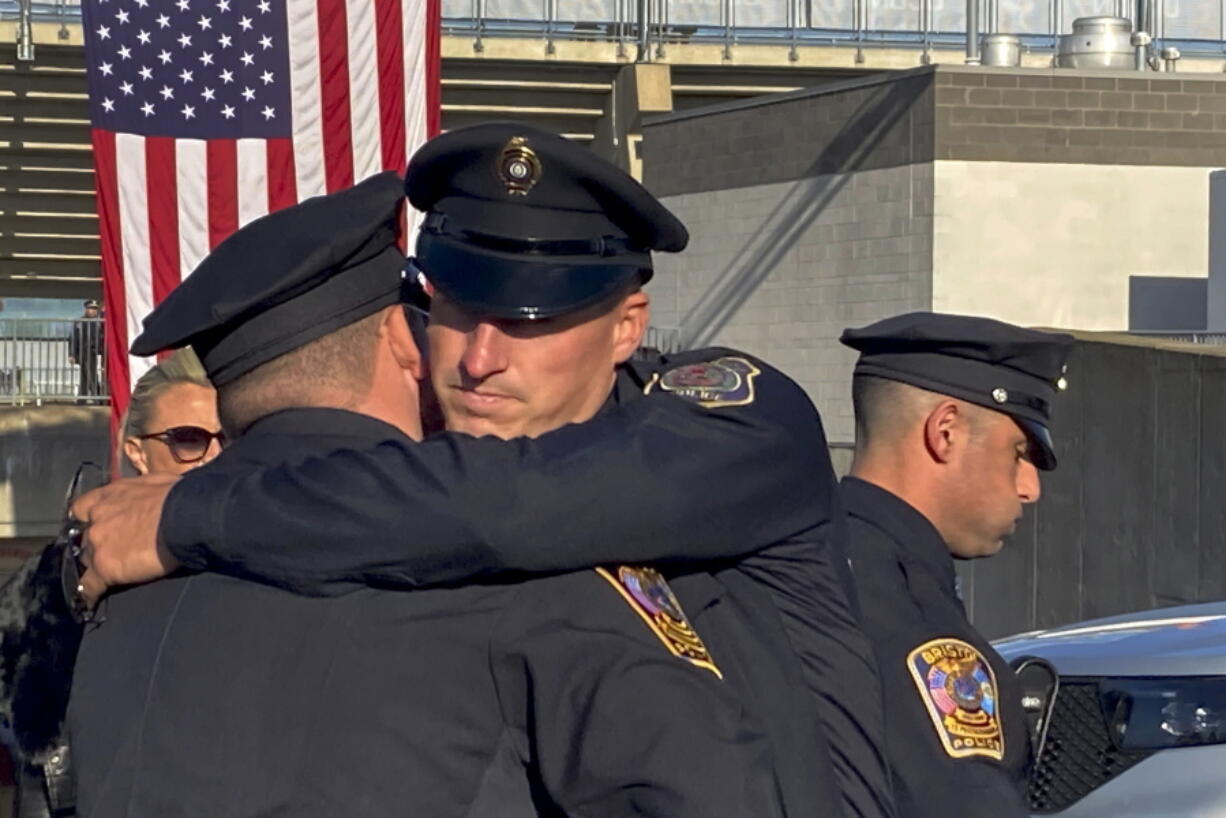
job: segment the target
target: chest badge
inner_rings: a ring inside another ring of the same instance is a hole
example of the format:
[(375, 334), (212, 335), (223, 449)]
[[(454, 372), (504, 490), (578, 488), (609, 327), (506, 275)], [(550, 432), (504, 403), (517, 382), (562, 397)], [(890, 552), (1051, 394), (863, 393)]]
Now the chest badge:
[(661, 641), (670, 653), (712, 673), (722, 679), (722, 675), (702, 640), (689, 622), (679, 602), (662, 575), (654, 569), (645, 567), (620, 566), (614, 572), (602, 567), (595, 570), (611, 584)]
[(1001, 761), (1004, 756), (1004, 739), (999, 711), (998, 687), (990, 663), (975, 647), (959, 639), (943, 638), (926, 642), (910, 652), (907, 658), (907, 665), (947, 755), (955, 758), (984, 757)]
[(755, 398), (755, 378), (762, 372), (748, 360), (741, 357), (724, 357), (713, 361), (683, 365), (665, 372), (659, 381), (660, 388), (709, 408), (751, 405)]

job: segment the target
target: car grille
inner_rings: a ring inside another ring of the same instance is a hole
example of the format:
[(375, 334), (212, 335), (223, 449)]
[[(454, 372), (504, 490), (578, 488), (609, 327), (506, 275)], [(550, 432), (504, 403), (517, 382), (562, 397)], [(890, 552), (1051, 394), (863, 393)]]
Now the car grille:
[(1098, 680), (1068, 679), (1061, 682), (1051, 715), (1043, 752), (1029, 779), (1029, 799), (1032, 811), (1042, 814), (1057, 812), (1067, 807), (1150, 755), (1153, 750), (1120, 750), (1112, 743), (1099, 699)]

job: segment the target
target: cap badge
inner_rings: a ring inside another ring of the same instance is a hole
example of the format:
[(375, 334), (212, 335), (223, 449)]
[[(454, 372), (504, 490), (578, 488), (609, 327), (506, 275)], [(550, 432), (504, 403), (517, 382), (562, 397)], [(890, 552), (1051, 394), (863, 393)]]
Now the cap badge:
[(671, 654), (695, 666), (709, 671), (722, 679), (722, 674), (702, 640), (692, 626), (673, 592), (662, 575), (654, 569), (645, 567), (619, 566), (615, 575), (611, 570), (601, 567), (594, 570), (609, 582), (661, 641)]
[(951, 638), (940, 638), (925, 643), (912, 650), (907, 657), (907, 666), (947, 755), (956, 758), (979, 756), (1002, 761), (1005, 753), (1002, 725), (997, 711), (998, 689), (994, 673), (985, 656), (969, 643)]
[(527, 144), (526, 138), (517, 136), (510, 139), (500, 153), (497, 169), (499, 177), (510, 195), (524, 196), (537, 184), (542, 174), (542, 165), (537, 155)]
[(994, 401), (999, 404), (1003, 404), (1007, 402), (1009, 398), (1009, 395), (1006, 389), (998, 387), (993, 390), (991, 394)]

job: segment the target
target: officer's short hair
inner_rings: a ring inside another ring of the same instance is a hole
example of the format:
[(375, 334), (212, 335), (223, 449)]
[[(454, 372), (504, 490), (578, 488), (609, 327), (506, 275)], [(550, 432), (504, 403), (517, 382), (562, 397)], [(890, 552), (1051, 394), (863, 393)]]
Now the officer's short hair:
[(888, 441), (905, 431), (908, 425), (922, 419), (942, 400), (956, 400), (962, 406), (961, 414), (968, 424), (973, 440), (986, 431), (985, 419), (991, 411), (959, 399), (898, 381), (871, 375), (855, 375), (852, 384), (852, 396), (857, 448), (863, 448), (878, 440)]
[(871, 375), (855, 375), (852, 385), (852, 397), (857, 448), (862, 448), (869, 445), (875, 440), (888, 440), (897, 435), (910, 420), (918, 416), (925, 407), (929, 408), (946, 397), (899, 381)]
[(218, 408), (220, 421), (227, 435), (235, 438), (260, 417), (283, 409), (320, 405), (320, 393), (328, 393), (328, 406), (335, 406), (335, 394), (349, 394), (355, 406), (371, 389), (374, 377), (373, 345), (385, 312), (381, 310), (260, 365), (218, 388)]

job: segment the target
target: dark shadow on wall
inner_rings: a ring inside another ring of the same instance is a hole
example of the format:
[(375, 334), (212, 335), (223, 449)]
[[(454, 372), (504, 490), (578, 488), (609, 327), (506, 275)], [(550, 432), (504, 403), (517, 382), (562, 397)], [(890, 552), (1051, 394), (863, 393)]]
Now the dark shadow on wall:
[[(931, 74), (847, 92), (863, 96), (813, 160), (790, 178), (799, 180), (764, 220), (757, 234), (726, 264), (706, 293), (690, 308), (681, 321), (683, 349), (708, 346), (746, 300), (762, 284), (799, 239), (846, 188), (854, 172), (865, 169), (904, 165), (931, 160), (931, 122), (921, 128), (912, 119), (920, 115), (931, 118)], [(840, 101), (833, 95), (779, 103), (781, 110), (795, 107), (799, 122), (792, 126), (803, 128), (809, 118), (823, 117), (823, 104), (838, 112)], [(791, 127), (759, 136), (767, 141), (800, 138)], [(765, 117), (760, 108), (713, 116)], [(916, 144), (916, 132), (927, 133), (927, 148)]]
[(1069, 361), (1069, 388), (1055, 405), (1053, 430), (1060, 468), (1043, 476), (1041, 501), (1027, 510), (1019, 529), (996, 557), (959, 564), (966, 606), (975, 624), (991, 638), (1109, 615), (1164, 606), (1226, 599), (1226, 445), (1226, 350), (1166, 343), (1140, 345), (1079, 340)]

